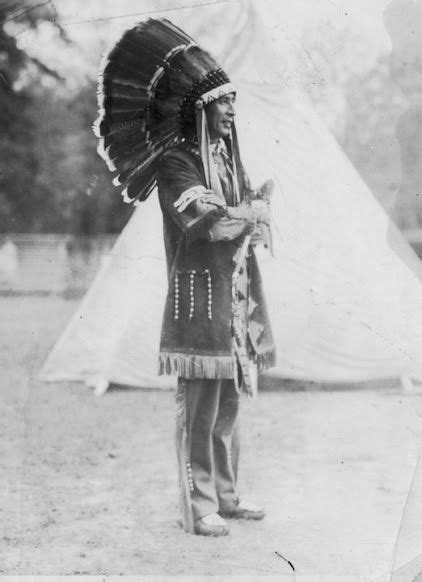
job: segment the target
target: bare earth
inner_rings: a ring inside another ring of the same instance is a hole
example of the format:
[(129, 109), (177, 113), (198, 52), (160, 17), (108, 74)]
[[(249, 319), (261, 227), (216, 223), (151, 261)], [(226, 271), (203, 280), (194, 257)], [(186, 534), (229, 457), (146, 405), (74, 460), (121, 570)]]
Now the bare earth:
[[(90, 390), (81, 384), (41, 384), (35, 375), (77, 304), (55, 297), (0, 298), (0, 366), (1, 396), (0, 425), (3, 453), (1, 457), (0, 519), (1, 526), (0, 573), (4, 575), (170, 575), (180, 574), (247, 575), (276, 575), (278, 579), (324, 580), (387, 580), (391, 568), (402, 568), (419, 558), (422, 515), (422, 503), (410, 482), (422, 483), (416, 467), (420, 437), (421, 393), (403, 394), (399, 387), (381, 390), (285, 390), (261, 393), (256, 403), (243, 400), (241, 486), (250, 499), (264, 503), (268, 516), (260, 523), (233, 522), (229, 538), (210, 539), (184, 534), (178, 526), (176, 464), (173, 440), (174, 409), (172, 393), (118, 388), (109, 391), (103, 398), (95, 398)], [(294, 571), (277, 552), (292, 562)], [(417, 511), (421, 520), (411, 519)]]

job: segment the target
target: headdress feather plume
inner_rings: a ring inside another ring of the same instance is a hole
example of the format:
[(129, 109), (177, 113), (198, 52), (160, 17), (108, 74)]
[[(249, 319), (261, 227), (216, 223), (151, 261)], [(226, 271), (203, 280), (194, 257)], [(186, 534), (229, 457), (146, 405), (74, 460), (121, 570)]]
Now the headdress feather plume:
[(103, 62), (98, 87), (99, 115), (94, 125), (94, 131), (100, 141), (98, 149), (99, 154), (105, 159), (110, 170), (116, 172), (114, 183), (124, 186), (123, 194), (126, 201), (145, 200), (155, 186), (158, 162), (163, 153), (178, 142), (195, 137), (195, 102), (202, 94), (215, 88), (229, 83), (229, 79), (210, 55), (195, 44), (192, 38), (166, 19), (149, 19), (126, 31)]

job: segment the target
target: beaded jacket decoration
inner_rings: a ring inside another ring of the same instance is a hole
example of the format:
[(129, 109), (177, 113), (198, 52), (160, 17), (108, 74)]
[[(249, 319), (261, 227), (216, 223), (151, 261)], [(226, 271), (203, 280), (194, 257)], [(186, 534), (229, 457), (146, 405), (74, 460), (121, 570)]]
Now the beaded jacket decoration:
[(126, 31), (105, 59), (98, 85), (99, 116), (94, 125), (94, 131), (100, 140), (98, 152), (105, 160), (110, 170), (115, 172), (114, 184), (123, 186), (122, 194), (126, 202), (143, 201), (148, 197), (156, 184), (156, 174), (159, 158), (171, 147), (181, 141), (194, 141), (196, 133), (195, 105), (198, 98), (221, 86), (228, 86), (231, 81), (210, 55), (195, 44), (194, 40), (166, 19), (149, 19)]

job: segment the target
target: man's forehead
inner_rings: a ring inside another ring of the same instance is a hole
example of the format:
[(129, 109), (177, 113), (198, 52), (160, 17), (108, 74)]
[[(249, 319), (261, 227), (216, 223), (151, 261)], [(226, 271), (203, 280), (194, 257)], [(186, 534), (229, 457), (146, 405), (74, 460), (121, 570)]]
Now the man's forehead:
[(231, 92), (217, 98), (216, 102), (222, 102), (228, 99), (231, 100), (235, 100), (236, 98), (236, 92)]

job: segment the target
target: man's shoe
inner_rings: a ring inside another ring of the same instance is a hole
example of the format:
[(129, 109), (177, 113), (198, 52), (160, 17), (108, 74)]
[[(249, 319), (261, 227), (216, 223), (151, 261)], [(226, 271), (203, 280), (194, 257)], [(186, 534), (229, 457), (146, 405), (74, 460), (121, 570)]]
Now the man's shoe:
[(219, 514), (224, 517), (231, 518), (239, 519), (256, 520), (262, 520), (265, 516), (265, 511), (260, 507), (246, 501), (238, 500), (236, 505), (229, 509), (220, 511)]
[(220, 536), (225, 536), (229, 534), (229, 528), (227, 523), (221, 516), (216, 513), (205, 516), (195, 521), (194, 526), (194, 530), (195, 534), (199, 535), (219, 537)]

